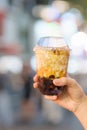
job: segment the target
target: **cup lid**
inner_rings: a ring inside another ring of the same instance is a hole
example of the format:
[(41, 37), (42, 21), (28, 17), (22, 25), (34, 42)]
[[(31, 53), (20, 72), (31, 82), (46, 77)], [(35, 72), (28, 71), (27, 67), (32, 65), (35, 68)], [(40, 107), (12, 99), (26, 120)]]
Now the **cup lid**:
[(59, 36), (61, 37), (52, 37), (54, 36), (50, 37), (51, 36), (47, 37), (41, 37), (39, 41), (38, 40), (38, 45), (44, 47), (62, 47), (67, 46), (67, 45), (64, 40), (63, 37)]

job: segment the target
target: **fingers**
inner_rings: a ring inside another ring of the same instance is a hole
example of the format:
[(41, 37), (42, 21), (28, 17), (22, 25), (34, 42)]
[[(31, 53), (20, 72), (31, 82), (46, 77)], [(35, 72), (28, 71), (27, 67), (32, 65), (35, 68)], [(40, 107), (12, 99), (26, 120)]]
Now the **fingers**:
[(39, 81), (38, 83), (39, 79), (39, 78), (37, 74), (33, 77), (34, 84), (33, 85), (34, 88), (38, 88), (39, 86)]
[[(67, 77), (63, 77), (58, 79), (54, 79), (53, 82), (56, 86), (62, 86), (67, 85), (72, 83), (72, 79), (71, 78), (70, 79), (68, 75)], [(33, 82), (38, 82), (39, 80), (39, 78), (37, 74), (36, 74), (33, 79), (35, 81)]]
[(39, 84), (38, 82), (35, 82), (33, 85), (34, 88), (38, 88)]
[(40, 79), (39, 78), (38, 75), (36, 74), (33, 79), (35, 83), (36, 82)]
[(57, 100), (57, 96), (56, 95), (52, 96), (45, 95), (45, 97), (44, 95), (45, 99), (54, 101)]

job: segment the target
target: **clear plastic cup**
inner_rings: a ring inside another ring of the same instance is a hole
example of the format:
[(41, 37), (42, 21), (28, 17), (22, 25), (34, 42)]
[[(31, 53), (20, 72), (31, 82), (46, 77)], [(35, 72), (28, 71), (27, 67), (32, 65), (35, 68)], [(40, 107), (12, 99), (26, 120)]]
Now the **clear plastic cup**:
[(42, 94), (47, 95), (57, 95), (62, 91), (63, 87), (63, 86), (58, 87), (53, 84), (53, 79), (62, 77), (66, 76), (67, 72), (68, 63), (70, 51), (69, 47), (65, 44), (64, 39), (61, 37), (44, 37), (40, 38), (40, 39), (38, 43), (34, 48), (35, 53), (36, 57), (37, 75), (39, 76), (39, 80), (40, 84), (39, 89), (40, 90)]

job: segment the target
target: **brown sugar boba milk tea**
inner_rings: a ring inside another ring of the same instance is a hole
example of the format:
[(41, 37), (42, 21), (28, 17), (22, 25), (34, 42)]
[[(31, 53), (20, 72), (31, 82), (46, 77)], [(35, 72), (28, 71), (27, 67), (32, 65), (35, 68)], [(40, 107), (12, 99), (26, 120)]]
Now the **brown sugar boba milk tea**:
[(40, 38), (40, 39), (38, 43), (34, 48), (35, 54), (36, 54), (37, 74), (39, 77), (40, 86), (39, 87), (40, 92), (45, 95), (57, 95), (62, 91), (63, 87), (63, 86), (58, 87), (53, 84), (53, 79), (62, 77), (66, 76), (67, 72), (67, 70), (69, 55), (70, 50), (69, 48), (65, 43), (64, 39), (61, 37), (44, 37)]

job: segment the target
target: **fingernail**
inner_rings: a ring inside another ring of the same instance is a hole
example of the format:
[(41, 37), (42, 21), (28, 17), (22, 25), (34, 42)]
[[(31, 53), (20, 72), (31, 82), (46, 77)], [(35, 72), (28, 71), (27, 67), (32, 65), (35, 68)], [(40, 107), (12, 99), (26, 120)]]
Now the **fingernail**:
[(59, 79), (54, 79), (53, 82), (56, 83), (60, 83)]

